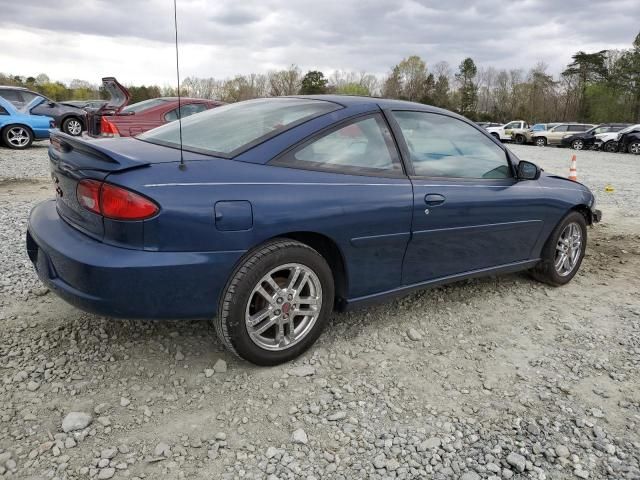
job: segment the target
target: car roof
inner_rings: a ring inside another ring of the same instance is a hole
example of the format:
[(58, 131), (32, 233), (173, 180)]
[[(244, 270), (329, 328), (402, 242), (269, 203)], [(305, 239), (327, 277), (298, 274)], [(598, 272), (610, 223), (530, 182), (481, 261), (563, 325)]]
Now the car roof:
[(383, 109), (402, 109), (417, 110), (434, 113), (444, 113), (453, 116), (463, 118), (451, 111), (420, 103), (401, 100), (389, 99), (376, 97), (345, 95), (326, 94), (322, 95), (294, 95), (287, 97), (279, 97), (282, 98), (295, 98), (310, 99), (328, 101), (348, 107), (360, 105), (378, 106)]
[(29, 91), (29, 89), (25, 87), (15, 86), (10, 86), (0, 85), (0, 89), (5, 89), (18, 90)]

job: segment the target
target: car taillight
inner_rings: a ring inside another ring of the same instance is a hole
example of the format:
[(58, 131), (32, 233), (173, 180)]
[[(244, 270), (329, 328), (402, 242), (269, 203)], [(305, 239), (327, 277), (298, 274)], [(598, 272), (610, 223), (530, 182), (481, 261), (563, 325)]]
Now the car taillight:
[(108, 136), (119, 136), (119, 131), (115, 124), (111, 122), (104, 116), (102, 116), (101, 119), (100, 131), (101, 135)]
[(78, 183), (76, 191), (77, 200), (79, 204), (91, 212), (116, 220), (143, 220), (151, 217), (159, 211), (159, 207), (155, 203), (139, 194), (115, 185), (95, 180), (83, 180)]

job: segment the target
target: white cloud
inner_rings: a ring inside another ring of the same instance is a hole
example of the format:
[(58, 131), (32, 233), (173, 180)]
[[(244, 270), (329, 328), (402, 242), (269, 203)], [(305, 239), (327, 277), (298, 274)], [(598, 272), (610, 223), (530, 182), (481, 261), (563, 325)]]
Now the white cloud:
[[(576, 0), (558, 2), (554, 0), (488, 1), (440, 0), (326, 0), (322, 1), (252, 0), (178, 0), (181, 75), (224, 78), (240, 73), (262, 72), (296, 63), (303, 69), (367, 71), (382, 74), (404, 57), (417, 53), (430, 64), (446, 59), (454, 68), (465, 56), (472, 56), (478, 65), (502, 68), (529, 68), (539, 61), (547, 63), (553, 72), (560, 72), (575, 51), (628, 47), (639, 30), (640, 5), (634, 0), (616, 0), (592, 3)], [(175, 84), (172, 0), (85, 1), (80, 8), (77, 1), (24, 0), (1, 6), (0, 72), (32, 76), (45, 72), (53, 79), (68, 80), (79, 78), (97, 83), (102, 76), (113, 75), (126, 83)]]

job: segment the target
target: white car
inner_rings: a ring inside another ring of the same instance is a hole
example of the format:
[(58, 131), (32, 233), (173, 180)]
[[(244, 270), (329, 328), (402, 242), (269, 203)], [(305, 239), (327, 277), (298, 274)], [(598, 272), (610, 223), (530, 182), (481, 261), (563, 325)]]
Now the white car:
[(485, 128), (489, 133), (496, 138), (502, 141), (510, 141), (512, 138), (512, 131), (518, 129), (526, 129), (529, 127), (527, 123), (523, 121), (512, 121), (508, 123), (497, 127), (491, 127)]
[(618, 151), (618, 140), (622, 134), (637, 130), (640, 130), (640, 124), (636, 124), (616, 132), (609, 132), (600, 134), (596, 134), (596, 139), (595, 146), (605, 151), (614, 153)]

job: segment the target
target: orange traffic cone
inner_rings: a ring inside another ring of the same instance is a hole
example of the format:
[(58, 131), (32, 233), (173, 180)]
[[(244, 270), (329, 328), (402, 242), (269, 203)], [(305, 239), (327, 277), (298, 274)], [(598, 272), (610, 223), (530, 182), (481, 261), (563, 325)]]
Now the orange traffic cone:
[(573, 181), (577, 181), (576, 155), (573, 155), (571, 161), (570, 169), (569, 172), (569, 176), (568, 178)]

